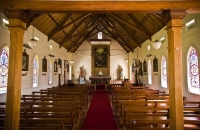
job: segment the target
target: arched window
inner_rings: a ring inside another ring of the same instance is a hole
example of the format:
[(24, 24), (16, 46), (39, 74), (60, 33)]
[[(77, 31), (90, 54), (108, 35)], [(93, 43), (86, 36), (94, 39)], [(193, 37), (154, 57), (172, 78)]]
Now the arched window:
[(102, 39), (102, 32), (98, 32), (98, 39)]
[(190, 47), (190, 48), (187, 55), (187, 75), (188, 89), (191, 93), (198, 94), (200, 94), (199, 73), (198, 57), (198, 55), (196, 49), (194, 47)]
[(52, 62), (50, 58), (49, 65), (49, 71), (48, 80), (48, 84), (52, 84), (53, 83), (52, 79), (53, 75), (52, 77), (53, 74), (52, 65), (53, 67)]
[(34, 58), (33, 63), (33, 87), (38, 87), (38, 83), (39, 71), (39, 60), (37, 54)]
[(166, 58), (163, 54), (161, 61), (161, 86), (165, 88), (167, 88), (167, 63)]
[(150, 59), (149, 58), (148, 65), (148, 83), (151, 84), (152, 84), (152, 67)]
[(1, 50), (0, 55), (0, 94), (8, 92), (7, 91), (7, 87), (8, 71), (8, 67), (9, 55), (9, 51), (8, 47), (5, 47)]

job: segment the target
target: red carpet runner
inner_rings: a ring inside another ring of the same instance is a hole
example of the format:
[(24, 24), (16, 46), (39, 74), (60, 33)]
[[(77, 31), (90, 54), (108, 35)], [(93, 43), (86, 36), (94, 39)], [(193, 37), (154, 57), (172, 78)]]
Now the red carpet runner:
[(92, 101), (87, 114), (85, 120), (83, 124), (82, 130), (117, 130), (117, 128), (112, 111), (109, 101), (108, 96), (104, 90), (97, 90), (93, 97)]

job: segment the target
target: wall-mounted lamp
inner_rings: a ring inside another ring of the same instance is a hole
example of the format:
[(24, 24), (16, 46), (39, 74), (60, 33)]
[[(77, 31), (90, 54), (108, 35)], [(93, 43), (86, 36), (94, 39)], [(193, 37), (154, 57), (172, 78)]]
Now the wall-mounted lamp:
[(128, 61), (129, 60), (125, 59), (125, 63), (128, 63)]
[(73, 64), (74, 62), (74, 60), (70, 60), (70, 63)]

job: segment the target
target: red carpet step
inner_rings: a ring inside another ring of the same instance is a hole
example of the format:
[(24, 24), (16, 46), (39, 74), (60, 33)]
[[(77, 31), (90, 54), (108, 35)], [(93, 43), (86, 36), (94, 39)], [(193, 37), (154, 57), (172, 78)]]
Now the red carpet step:
[(107, 93), (103, 90), (97, 90), (93, 97), (92, 101), (87, 114), (85, 120), (83, 124), (82, 130), (117, 130), (116, 122), (115, 121), (112, 111), (109, 101)]

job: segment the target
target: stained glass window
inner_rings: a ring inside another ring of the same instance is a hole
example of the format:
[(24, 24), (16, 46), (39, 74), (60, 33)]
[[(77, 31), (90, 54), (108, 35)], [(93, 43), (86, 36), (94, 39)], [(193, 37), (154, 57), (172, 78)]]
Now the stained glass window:
[(152, 84), (152, 68), (150, 59), (149, 58), (148, 65), (148, 83), (151, 84)]
[(163, 54), (161, 62), (161, 86), (165, 88), (167, 88), (167, 62), (165, 57)]
[(98, 39), (102, 39), (102, 32), (98, 32)]
[(53, 73), (52, 68), (53, 64), (52, 66), (52, 61), (50, 59), (49, 64), (49, 73), (48, 80), (48, 84), (52, 84), (53, 83), (52, 78)]
[(38, 87), (38, 78), (39, 74), (38, 76), (39, 72), (39, 62), (37, 54), (34, 58), (33, 63), (33, 87)]
[(190, 47), (189, 52), (188, 50), (187, 61), (187, 69), (188, 83), (188, 87), (189, 91), (196, 94), (200, 94), (199, 73), (198, 57), (198, 55), (196, 49), (194, 47)]
[(8, 47), (5, 47), (1, 50), (0, 55), (0, 94), (8, 92), (7, 91), (7, 87), (8, 71), (8, 66), (9, 56), (9, 52)]

